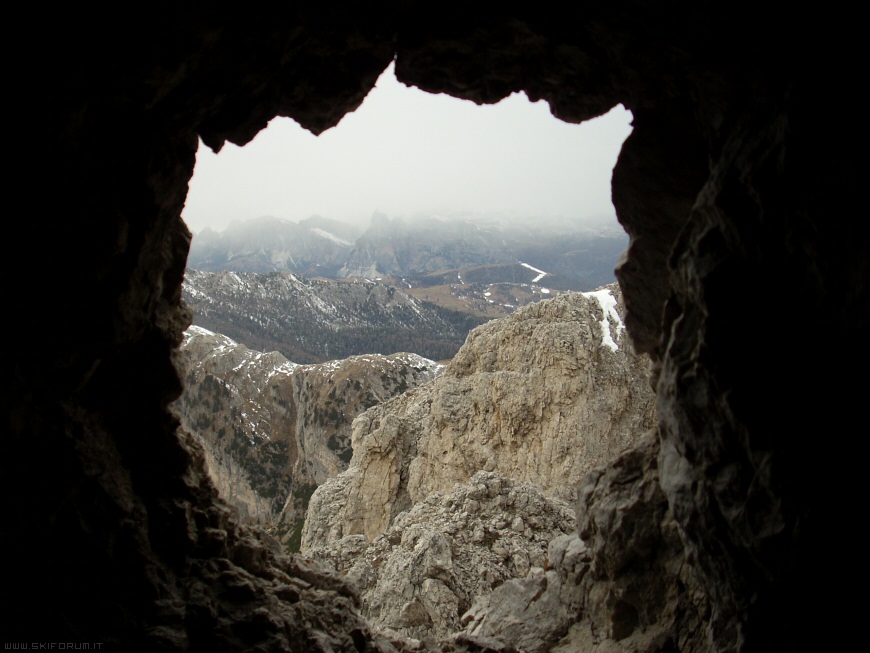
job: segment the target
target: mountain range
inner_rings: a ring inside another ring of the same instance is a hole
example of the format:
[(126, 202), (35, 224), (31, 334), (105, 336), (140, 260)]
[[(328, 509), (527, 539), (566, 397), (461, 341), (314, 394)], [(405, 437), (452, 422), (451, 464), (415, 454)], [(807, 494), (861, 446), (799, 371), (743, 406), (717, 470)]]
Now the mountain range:
[[(497, 585), (546, 564), (548, 542), (575, 529), (573, 507), (582, 475), (620, 454), (655, 422), (649, 360), (633, 353), (622, 324), (624, 309), (616, 283), (589, 293), (568, 292), (531, 304), (471, 331), (459, 352), (446, 366), (412, 353), (360, 355), (302, 366), (275, 352), (257, 351), (196, 325), (186, 331), (176, 364), (184, 379), (184, 392), (173, 407), (182, 424), (203, 446), (208, 473), (217, 490), (243, 521), (261, 523), (291, 551), (299, 550), (335, 566), (361, 587), (366, 615), (380, 626), (415, 637), (447, 635), (460, 627), (458, 616)], [(250, 275), (225, 273), (211, 277), (232, 286)], [(406, 574), (404, 568), (418, 568), (420, 574)]]
[(360, 413), (384, 400), (430, 380), (439, 374), (444, 366), (411, 353), (360, 355), (321, 364), (301, 365), (291, 362), (278, 352), (257, 352), (220, 334), (192, 325), (186, 332), (176, 361), (184, 380), (184, 391), (173, 407), (182, 424), (203, 446), (208, 473), (220, 494), (244, 522), (268, 524), (280, 513), (286, 525), (284, 530), (290, 540), (301, 536), (301, 523), (311, 493), (320, 484), (346, 468), (352, 453), (350, 438), (351, 421)]
[(486, 268), (490, 283), (517, 281), (518, 265), (547, 272), (547, 286), (560, 289), (588, 291), (614, 281), (615, 262), (628, 243), (628, 237), (616, 224), (598, 220), (593, 227), (575, 220), (537, 218), (533, 220), (507, 219), (502, 216), (468, 215), (450, 217), (427, 215), (393, 218), (375, 212), (367, 229), (319, 216), (297, 222), (268, 216), (234, 223), (221, 233), (206, 229), (193, 236), (187, 267), (204, 271), (271, 272), (289, 272), (311, 277), (338, 278), (360, 278), (394, 277), (411, 287), (432, 285), (434, 276)]
[(415, 298), (390, 285), (366, 279), (310, 279), (287, 272), (258, 273), (208, 272), (187, 268), (183, 285), (183, 300), (193, 311), (195, 324), (259, 351), (277, 351), (294, 363), (315, 363), (362, 354), (412, 352), (433, 360), (449, 359), (456, 353), (470, 330), (488, 319), (463, 311), (453, 310)]

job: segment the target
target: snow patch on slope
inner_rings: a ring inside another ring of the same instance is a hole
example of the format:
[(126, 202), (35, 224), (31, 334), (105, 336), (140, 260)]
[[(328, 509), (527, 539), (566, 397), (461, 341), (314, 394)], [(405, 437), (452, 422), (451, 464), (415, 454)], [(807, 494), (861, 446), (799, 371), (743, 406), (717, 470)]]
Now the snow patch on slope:
[(314, 227), (315, 228), (310, 228), (310, 231), (337, 244), (344, 246), (353, 247), (355, 244), (350, 242), (322, 229)]
[(618, 346), (611, 336), (611, 325), (615, 328), (618, 336), (624, 329), (624, 325), (616, 309), (616, 300), (610, 291), (606, 289), (583, 293), (583, 296), (592, 298), (597, 300), (602, 308), (603, 313), (603, 317), (601, 321), (602, 339), (602, 344), (614, 351), (618, 351)]
[(520, 265), (526, 268), (538, 273), (538, 276), (533, 279), (531, 283), (536, 283), (541, 279), (549, 273), (538, 269), (526, 263), (521, 262)]

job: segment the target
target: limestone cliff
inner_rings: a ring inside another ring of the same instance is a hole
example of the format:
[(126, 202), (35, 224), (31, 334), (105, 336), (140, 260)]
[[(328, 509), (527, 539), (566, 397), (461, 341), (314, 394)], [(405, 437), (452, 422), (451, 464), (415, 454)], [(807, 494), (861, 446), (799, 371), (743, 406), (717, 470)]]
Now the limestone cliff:
[(573, 501), (575, 485), (588, 471), (611, 460), (628, 448), (637, 435), (653, 427), (655, 399), (649, 384), (649, 360), (634, 354), (622, 328), (620, 293), (615, 283), (593, 293), (569, 293), (525, 307), (509, 317), (478, 327), (437, 380), (364, 413), (352, 423), (354, 457), (344, 479), (331, 481), (345, 485), (346, 505), (328, 505), (315, 495), (317, 519), (310, 522), (305, 540), (312, 546), (352, 534), (363, 534), (370, 540), (384, 531), (394, 516), (435, 491), (449, 493), (455, 484), (468, 481), (478, 470), (492, 471), (512, 480), (537, 483), (547, 495)]
[[(615, 459), (655, 424), (655, 404), (647, 358), (635, 355), (625, 337), (620, 316), (623, 309), (617, 286), (611, 285), (592, 293), (569, 293), (522, 308), (512, 316), (475, 328), (458, 354), (436, 380), (381, 404), (360, 415), (353, 423), (353, 458), (348, 470), (320, 487), (312, 497), (303, 534), (302, 551), (351, 575), (363, 589), (364, 614), (375, 624), (413, 637), (444, 636), (459, 629), (458, 615), (470, 607), (472, 598), (511, 578), (521, 577), (546, 562), (546, 548), (551, 539), (574, 530), (573, 513), (568, 503), (578, 498), (578, 483), (588, 472)], [(396, 572), (400, 568), (413, 571), (410, 575)], [(439, 564), (426, 562), (434, 555)]]
[(659, 651), (698, 653), (710, 650), (709, 633), (704, 633), (700, 622), (709, 612), (709, 603), (687, 564), (678, 528), (661, 489), (658, 464), (659, 436), (655, 428), (641, 437), (635, 447), (610, 464), (589, 474), (582, 485), (577, 505), (578, 531), (557, 537), (550, 542), (546, 565), (531, 570), (527, 577), (509, 580), (489, 594), (481, 594), (462, 618), (466, 636), (485, 638), (503, 650), (515, 649), (529, 653), (570, 653), (633, 653)]

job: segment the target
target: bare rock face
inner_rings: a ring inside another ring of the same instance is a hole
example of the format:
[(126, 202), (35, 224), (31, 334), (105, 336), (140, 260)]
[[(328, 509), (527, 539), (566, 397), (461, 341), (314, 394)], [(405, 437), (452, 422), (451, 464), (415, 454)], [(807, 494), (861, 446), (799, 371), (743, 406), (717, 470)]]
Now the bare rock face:
[(530, 653), (581, 651), (589, 653), (675, 651), (707, 651), (710, 644), (700, 624), (709, 604), (684, 562), (684, 553), (679, 531), (660, 486), (656, 461), (659, 437), (655, 430), (644, 435), (635, 447), (607, 467), (592, 472), (584, 481), (577, 504), (578, 531), (551, 540), (546, 565), (521, 578), (506, 582), (489, 594), (481, 595), (462, 619), (468, 635), (494, 640)]
[(320, 561), (326, 561), (361, 590), (361, 612), (374, 627), (385, 632), (417, 638), (445, 638), (461, 629), (460, 617), (470, 606), (475, 597), (487, 594), (495, 587), (512, 578), (525, 577), (532, 568), (545, 566), (548, 543), (555, 537), (575, 532), (574, 510), (563, 501), (546, 497), (537, 486), (505, 479), (493, 472), (479, 471), (467, 483), (456, 486), (448, 495), (435, 492), (395, 518), (386, 531), (369, 543), (362, 534), (344, 536), (341, 540), (305, 550), (306, 555)]
[(335, 490), (322, 489), (323, 499), (314, 494), (302, 549), (353, 534), (363, 534), (369, 541), (384, 531), (396, 515), (435, 492), (449, 493), (456, 483), (465, 483), (479, 470), (491, 471), (511, 480), (535, 483), (549, 496), (574, 500), (575, 486), (585, 473), (626, 451), (636, 437), (654, 424), (654, 396), (649, 385), (649, 360), (634, 354), (621, 326), (618, 287), (614, 284), (592, 294), (570, 293), (525, 307), (509, 317), (480, 326), (470, 334), (464, 346), (436, 381), (366, 412), (353, 423), (354, 456), (343, 480), (338, 502)]
[(654, 424), (655, 400), (650, 383), (650, 362), (646, 356), (636, 356), (623, 328), (620, 290), (614, 283), (595, 292), (563, 296), (531, 305), (511, 319), (491, 323), (474, 330), (433, 391), (431, 427), (418, 441), (417, 454), (409, 467), (408, 491), (413, 501), (421, 500), (433, 491), (447, 492), (455, 482), (464, 482), (479, 469), (497, 472), (505, 477), (537, 484), (549, 495), (573, 501), (573, 487), (590, 470), (605, 463), (629, 447), (637, 436)]
[[(311, 498), (301, 551), (315, 559), (327, 560), (359, 583), (363, 596), (363, 611), (373, 624), (412, 637), (444, 637), (459, 630), (459, 617), (471, 604), (472, 599), (511, 578), (524, 578), (532, 567), (544, 567), (547, 544), (555, 537), (574, 531), (573, 513), (568, 504), (576, 499), (581, 476), (624, 453), (654, 422), (654, 399), (649, 383), (649, 360), (633, 353), (622, 328), (619, 288), (614, 284), (591, 293), (570, 293), (523, 308), (510, 317), (488, 323), (472, 332), (457, 356), (436, 380), (373, 408), (353, 421), (354, 456), (348, 471), (322, 485)], [(439, 561), (432, 570), (426, 560), (431, 550)]]

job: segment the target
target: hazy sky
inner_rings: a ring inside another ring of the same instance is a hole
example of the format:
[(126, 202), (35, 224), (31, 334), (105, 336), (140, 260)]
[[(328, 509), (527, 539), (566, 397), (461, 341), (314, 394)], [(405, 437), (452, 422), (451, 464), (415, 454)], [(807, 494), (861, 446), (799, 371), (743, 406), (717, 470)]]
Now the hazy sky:
[(522, 215), (558, 215), (580, 219), (613, 213), (609, 180), (620, 146), (630, 132), (630, 113), (619, 106), (603, 117), (576, 126), (552, 118), (546, 102), (530, 103), (524, 94), (515, 94), (495, 105), (480, 105), (443, 95), (432, 95), (396, 81), (391, 65), (358, 110), (345, 116), (339, 124), (316, 137), (288, 118), (275, 119), (243, 149), (228, 143), (217, 155), (201, 143), (182, 218), (195, 234), (207, 225), (219, 231), (233, 221), (269, 215), (298, 221), (315, 214), (338, 219), (366, 223), (375, 210), (393, 217), (418, 213), (501, 212)]

